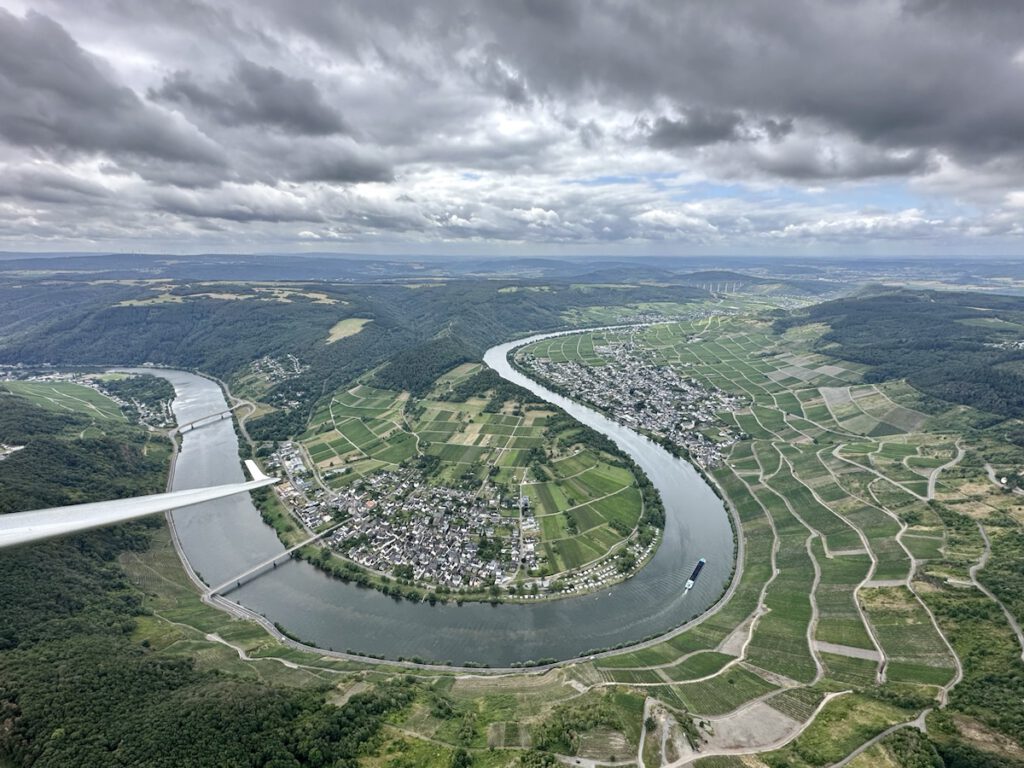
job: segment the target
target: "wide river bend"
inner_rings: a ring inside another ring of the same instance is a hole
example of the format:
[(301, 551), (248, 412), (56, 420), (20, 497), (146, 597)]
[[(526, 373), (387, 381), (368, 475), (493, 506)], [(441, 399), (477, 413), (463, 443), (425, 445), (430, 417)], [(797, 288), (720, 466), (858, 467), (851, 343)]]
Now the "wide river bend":
[[(230, 599), (280, 625), (306, 642), (325, 649), (463, 664), (467, 661), (497, 667), (541, 658), (570, 659), (593, 649), (605, 648), (667, 632), (708, 609), (727, 586), (733, 563), (732, 531), (722, 502), (693, 468), (647, 438), (589, 408), (558, 395), (513, 369), (506, 357), (513, 348), (554, 334), (543, 334), (496, 346), (487, 351), (484, 361), (506, 379), (524, 387), (610, 438), (633, 458), (660, 491), (667, 513), (663, 540), (652, 560), (631, 579), (593, 594), (528, 604), (451, 603), (434, 605), (399, 602), (376, 591), (333, 580), (306, 563), (293, 560), (231, 592)], [(180, 545), (192, 568), (209, 584), (220, 584), (285, 549), (246, 496), (223, 499), (172, 513)], [(177, 490), (243, 480), (237, 438), (229, 419), (184, 433), (172, 485)], [(167, 378), (177, 390), (173, 407), (179, 424), (225, 409), (225, 397), (216, 382), (187, 372), (146, 369)], [(683, 597), (683, 584), (700, 556), (708, 561), (695, 587)]]

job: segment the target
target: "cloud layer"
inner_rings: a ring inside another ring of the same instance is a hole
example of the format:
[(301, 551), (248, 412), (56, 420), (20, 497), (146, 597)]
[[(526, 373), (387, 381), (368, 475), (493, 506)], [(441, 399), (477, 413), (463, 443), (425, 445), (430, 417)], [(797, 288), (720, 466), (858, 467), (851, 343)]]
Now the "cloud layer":
[(96, 0), (0, 0), (0, 138), (0, 249), (96, 248), (278, 250), (299, 248), (398, 251), (693, 253), (794, 252), (1021, 252), (1024, 151), (1024, 6), (1013, 0), (777, 0), (728, 0), (718, 3), (508, 0), (450, 2), (324, 3), (314, 0), (168, 0), (160, 3)]

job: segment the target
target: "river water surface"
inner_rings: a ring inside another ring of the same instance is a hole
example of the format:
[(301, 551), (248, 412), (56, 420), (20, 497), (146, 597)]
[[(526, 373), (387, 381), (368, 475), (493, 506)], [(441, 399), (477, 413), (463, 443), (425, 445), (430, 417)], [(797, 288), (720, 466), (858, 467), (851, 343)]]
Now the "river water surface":
[[(589, 595), (531, 604), (414, 604), (329, 578), (302, 561), (291, 561), (231, 592), (229, 598), (279, 624), (307, 643), (328, 649), (462, 664), (467, 661), (501, 667), (517, 662), (547, 658), (563, 659), (668, 631), (708, 609), (727, 585), (733, 562), (732, 532), (723, 504), (695, 470), (657, 444), (593, 410), (547, 390), (513, 369), (507, 361), (508, 351), (543, 335), (491, 347), (483, 359), (503, 377), (528, 389), (616, 442), (645, 471), (661, 494), (667, 512), (663, 540), (652, 560), (631, 579)], [(192, 567), (210, 585), (224, 582), (285, 549), (245, 495), (172, 512), (181, 545)], [(178, 490), (243, 480), (236, 435), (229, 419), (184, 433), (172, 487)], [(186, 372), (146, 370), (168, 378), (178, 393), (173, 408), (180, 424), (227, 408), (218, 384)], [(695, 587), (683, 597), (683, 585), (700, 556), (708, 561)]]

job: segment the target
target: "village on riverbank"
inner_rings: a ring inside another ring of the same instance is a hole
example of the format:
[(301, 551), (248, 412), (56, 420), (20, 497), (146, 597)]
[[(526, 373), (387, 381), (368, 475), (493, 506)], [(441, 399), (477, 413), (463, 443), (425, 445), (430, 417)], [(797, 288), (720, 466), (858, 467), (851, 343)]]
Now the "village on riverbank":
[(516, 362), (529, 373), (575, 399), (591, 404), (621, 423), (666, 442), (706, 470), (719, 465), (742, 435), (740, 431), (722, 420), (719, 414), (737, 411), (748, 405), (744, 399), (702, 382), (654, 359), (650, 347), (642, 341), (640, 327), (603, 334), (603, 343), (592, 342), (586, 336), (587, 349), (581, 347), (582, 337), (574, 335), (553, 337), (527, 346), (516, 352)]
[(300, 440), (280, 443), (267, 458), (267, 469), (283, 476), (277, 495), (311, 534), (331, 528), (321, 541), (335, 556), (362, 569), (376, 585), (396, 582), (441, 596), (528, 601), (578, 594), (599, 589), (631, 576), (652, 557), (661, 538), (653, 501), (645, 512), (643, 479), (611, 443), (601, 442), (574, 421), (553, 413), (547, 404), (518, 401), (528, 392), (496, 395), (494, 375), (477, 365), (465, 365), (441, 378), (433, 392), (423, 399), (360, 385), (336, 394), (316, 415)]
[(174, 425), (175, 419), (171, 406), (174, 395), (173, 388), (165, 380), (149, 375), (103, 372), (74, 372), (36, 369), (9, 366), (0, 371), (0, 386), (12, 392), (26, 397), (47, 409), (67, 413), (84, 412), (100, 419), (123, 416), (129, 420), (156, 429), (168, 429)]

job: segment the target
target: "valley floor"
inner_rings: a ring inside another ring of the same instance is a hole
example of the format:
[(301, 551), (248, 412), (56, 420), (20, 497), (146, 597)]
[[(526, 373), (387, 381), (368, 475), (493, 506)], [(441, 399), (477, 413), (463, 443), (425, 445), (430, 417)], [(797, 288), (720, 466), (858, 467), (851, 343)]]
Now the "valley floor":
[[(641, 649), (529, 676), (414, 671), (427, 685), (410, 708), (390, 722), (384, 758), (367, 757), (366, 765), (447, 765), (454, 750), (466, 748), (478, 765), (513, 765), (528, 747), (590, 761), (657, 766), (760, 766), (899, 765), (896, 756), (961, 741), (1012, 758), (1021, 752), (1014, 735), (1021, 719), (1022, 639), (1013, 625), (1021, 605), (996, 576), (1020, 561), (1024, 505), (992, 479), (1024, 464), (1020, 450), (1001, 442), (999, 430), (968, 408), (935, 404), (901, 381), (864, 383), (864, 368), (811, 351), (815, 328), (796, 328), (781, 336), (755, 315), (651, 326), (602, 336), (601, 345), (629, 344), (645, 364), (670, 367), (748, 403), (720, 416), (741, 439), (709, 474), (738, 513), (744, 542), (741, 578), (729, 601), (695, 628)], [(166, 653), (198, 655), (201, 663), (292, 685), (331, 683), (339, 701), (368, 683), (395, 675), (395, 668), (310, 656), (278, 645), (254, 625), (235, 621), (201, 604), (166, 541), (146, 554), (127, 556), (125, 564), (146, 595), (153, 616), (140, 622), (138, 633)], [(606, 366), (591, 339), (577, 363)], [(905, 734), (927, 728), (931, 742)]]

